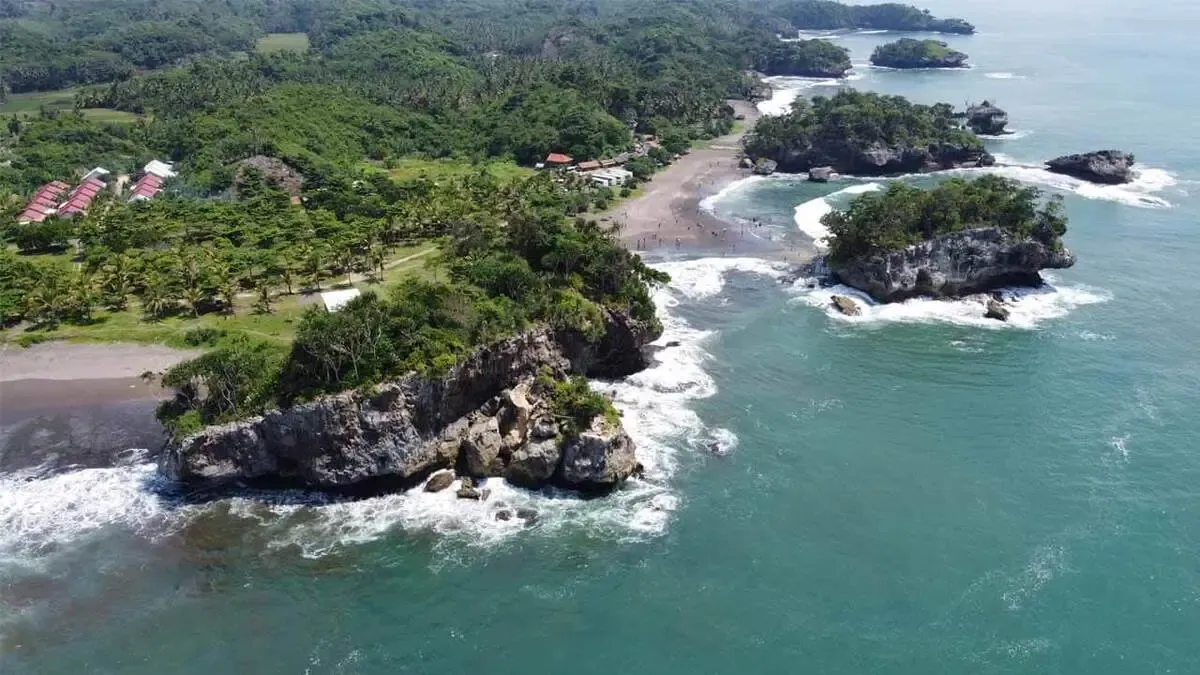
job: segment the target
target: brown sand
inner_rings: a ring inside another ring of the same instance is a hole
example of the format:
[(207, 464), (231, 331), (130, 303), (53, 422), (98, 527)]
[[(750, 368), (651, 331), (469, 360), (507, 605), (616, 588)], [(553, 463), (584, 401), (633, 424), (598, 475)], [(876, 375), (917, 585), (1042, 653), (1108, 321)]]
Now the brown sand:
[(135, 378), (146, 372), (161, 372), (182, 361), (198, 355), (198, 351), (180, 350), (158, 345), (120, 344), (82, 344), (51, 342), (34, 345), (28, 348), (7, 344), (0, 346), (0, 383), (22, 380), (86, 380)]
[(620, 237), (629, 248), (668, 256), (677, 251), (686, 254), (697, 253), (740, 256), (745, 255), (802, 262), (811, 257), (811, 247), (802, 241), (773, 241), (739, 236), (739, 227), (701, 209), (700, 202), (734, 182), (752, 175), (752, 171), (739, 167), (741, 140), (760, 116), (756, 107), (747, 101), (730, 101), (737, 112), (746, 118), (739, 131), (712, 141), (706, 146), (695, 149), (658, 173), (644, 186), (641, 194), (618, 205), (603, 215), (620, 226)]

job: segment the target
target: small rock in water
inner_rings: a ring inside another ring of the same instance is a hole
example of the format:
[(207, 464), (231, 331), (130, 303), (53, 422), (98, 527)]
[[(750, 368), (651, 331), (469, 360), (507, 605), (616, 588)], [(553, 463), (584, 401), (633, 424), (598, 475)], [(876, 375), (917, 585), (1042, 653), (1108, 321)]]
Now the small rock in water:
[(505, 510), (501, 510), (495, 513), (495, 519), (501, 521), (509, 521), (512, 517), (512, 512)]
[(449, 487), (455, 479), (453, 471), (445, 470), (434, 473), (428, 480), (424, 488), (426, 492), (439, 492)]
[(528, 525), (532, 525), (538, 521), (538, 514), (536, 510), (531, 508), (524, 507), (516, 509), (516, 516), (522, 520)]
[(480, 489), (466, 484), (459, 488), (456, 494), (459, 499), (470, 499), (480, 501), (485, 501), (490, 494), (490, 490), (486, 489)]
[(831, 299), (831, 305), (841, 313), (848, 316), (857, 316), (861, 314), (861, 310), (857, 304), (851, 299), (845, 296), (835, 295)]
[(681, 343), (682, 342), (673, 340), (674, 341), (669, 341), (663, 346), (666, 348), (677, 347), (681, 345)]
[(824, 166), (826, 167), (814, 167), (809, 170), (808, 175), (809, 182), (825, 183), (830, 180), (834, 172), (832, 167)]
[(994, 299), (990, 299), (987, 304), (987, 308), (984, 317), (1001, 321), (1007, 321), (1010, 315), (1010, 311), (1000, 302)]

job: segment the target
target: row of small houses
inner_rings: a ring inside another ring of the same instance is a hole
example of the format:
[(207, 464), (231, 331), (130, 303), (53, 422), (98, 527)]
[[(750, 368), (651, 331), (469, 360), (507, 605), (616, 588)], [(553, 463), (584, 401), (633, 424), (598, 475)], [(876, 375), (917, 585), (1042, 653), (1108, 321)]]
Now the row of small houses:
[(585, 174), (596, 186), (607, 187), (622, 186), (633, 177), (633, 173), (621, 167), (632, 157), (627, 153), (610, 159), (596, 160), (589, 160), (576, 163), (570, 156), (560, 153), (549, 153), (544, 162), (537, 165), (537, 169), (556, 169)]
[[(57, 180), (40, 187), (18, 217), (18, 223), (40, 223), (50, 216), (71, 217), (85, 213), (97, 195), (108, 187), (109, 171), (98, 166), (86, 174), (80, 183), (73, 188), (67, 183)], [(160, 193), (166, 180), (176, 175), (171, 164), (154, 159), (143, 168), (143, 174), (130, 190), (129, 202), (152, 199)]]

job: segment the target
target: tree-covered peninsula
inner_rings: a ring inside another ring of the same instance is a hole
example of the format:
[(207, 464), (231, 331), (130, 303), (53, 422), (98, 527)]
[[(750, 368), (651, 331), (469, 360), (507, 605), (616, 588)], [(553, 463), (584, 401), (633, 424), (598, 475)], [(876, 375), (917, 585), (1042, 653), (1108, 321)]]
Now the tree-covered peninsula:
[(1038, 190), (992, 174), (971, 180), (951, 178), (930, 189), (920, 189), (899, 181), (891, 182), (885, 190), (856, 196), (845, 209), (834, 210), (821, 220), (830, 232), (827, 264), (836, 281), (861, 290), (882, 302), (898, 301), (916, 296), (957, 297), (1009, 286), (1040, 286), (1039, 269), (1070, 267), (1075, 260), (1061, 243), (1067, 224), (1060, 196), (1043, 201)]
[(744, 141), (745, 154), (753, 160), (770, 160), (776, 162), (778, 170), (788, 172), (806, 171), (810, 168), (828, 166), (842, 174), (881, 175), (930, 171), (962, 166), (990, 165), (995, 161), (984, 149), (982, 140), (972, 132), (963, 129), (953, 107), (944, 103), (929, 106), (912, 103), (902, 97), (843, 89), (832, 97), (817, 96), (809, 101), (798, 99), (789, 114), (762, 118)]
[(876, 47), (870, 58), (871, 63), (877, 66), (901, 69), (952, 68), (966, 67), (967, 54), (951, 49), (945, 42), (929, 39), (921, 40), (902, 38), (898, 40)]

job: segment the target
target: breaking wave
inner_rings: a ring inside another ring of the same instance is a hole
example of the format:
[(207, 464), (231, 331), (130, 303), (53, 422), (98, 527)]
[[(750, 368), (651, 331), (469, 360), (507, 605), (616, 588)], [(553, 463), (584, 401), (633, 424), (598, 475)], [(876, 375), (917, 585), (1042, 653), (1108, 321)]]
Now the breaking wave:
[[(822, 310), (832, 319), (849, 324), (916, 323), (945, 323), (991, 329), (1036, 329), (1042, 322), (1064, 316), (1077, 307), (1106, 302), (1113, 296), (1104, 290), (1084, 285), (1066, 285), (1051, 275), (1043, 274), (1046, 284), (1039, 288), (1009, 288), (1000, 290), (1011, 314), (1006, 323), (984, 317), (988, 295), (978, 295), (955, 300), (939, 300), (918, 298), (899, 303), (879, 304), (857, 289), (840, 285), (823, 288), (813, 287), (813, 280), (800, 280), (792, 288), (798, 295), (797, 301)], [(846, 316), (832, 307), (832, 295), (843, 295), (854, 299), (861, 309), (860, 316)]]
[(1035, 184), (1073, 194), (1083, 198), (1110, 201), (1139, 208), (1169, 208), (1173, 204), (1157, 194), (1177, 185), (1178, 181), (1174, 175), (1163, 169), (1148, 167), (1134, 169), (1134, 181), (1120, 185), (1102, 185), (1048, 171), (1042, 164), (1022, 163), (1002, 155), (997, 155), (998, 165), (983, 170), (1022, 182)]
[[(170, 495), (169, 485), (142, 453), (125, 465), (47, 475), (37, 470), (0, 476), (0, 571), (39, 567), (57, 554), (116, 533), (132, 534), (152, 542), (175, 533), (202, 519), (220, 517), (229, 529), (247, 528), (249, 539), (268, 549), (293, 549), (307, 557), (319, 557), (396, 532), (430, 532), (444, 536), (437, 543), (457, 542), (484, 547), (522, 532), (550, 533), (565, 529), (620, 540), (661, 535), (680, 501), (671, 484), (682, 452), (701, 451), (725, 455), (737, 446), (737, 436), (723, 428), (709, 428), (691, 408), (694, 401), (714, 395), (717, 387), (705, 370), (704, 343), (713, 333), (692, 327), (672, 310), (679, 305), (720, 294), (727, 274), (734, 271), (779, 276), (783, 271), (758, 259), (719, 258), (658, 264), (673, 277), (671, 284), (654, 292), (664, 329), (653, 366), (620, 382), (593, 382), (594, 387), (612, 394), (645, 469), (644, 478), (630, 480), (620, 489), (602, 499), (584, 499), (573, 493), (551, 489), (535, 492), (512, 487), (500, 479), (490, 479), (482, 486), (492, 492), (485, 502), (458, 499), (453, 488), (432, 494), (419, 490), (355, 501), (338, 501), (318, 493), (253, 492), (207, 504), (181, 504)], [(507, 520), (496, 516), (506, 510)]]
[(758, 110), (765, 115), (782, 115), (788, 113), (793, 102), (803, 91), (816, 87), (835, 87), (844, 83), (840, 79), (806, 78), (785, 76), (775, 76), (763, 78), (772, 88), (772, 97), (757, 104)]
[(991, 72), (987, 73), (984, 73), (984, 77), (992, 79), (1003, 80), (1026, 79), (1026, 76), (1007, 72)]

